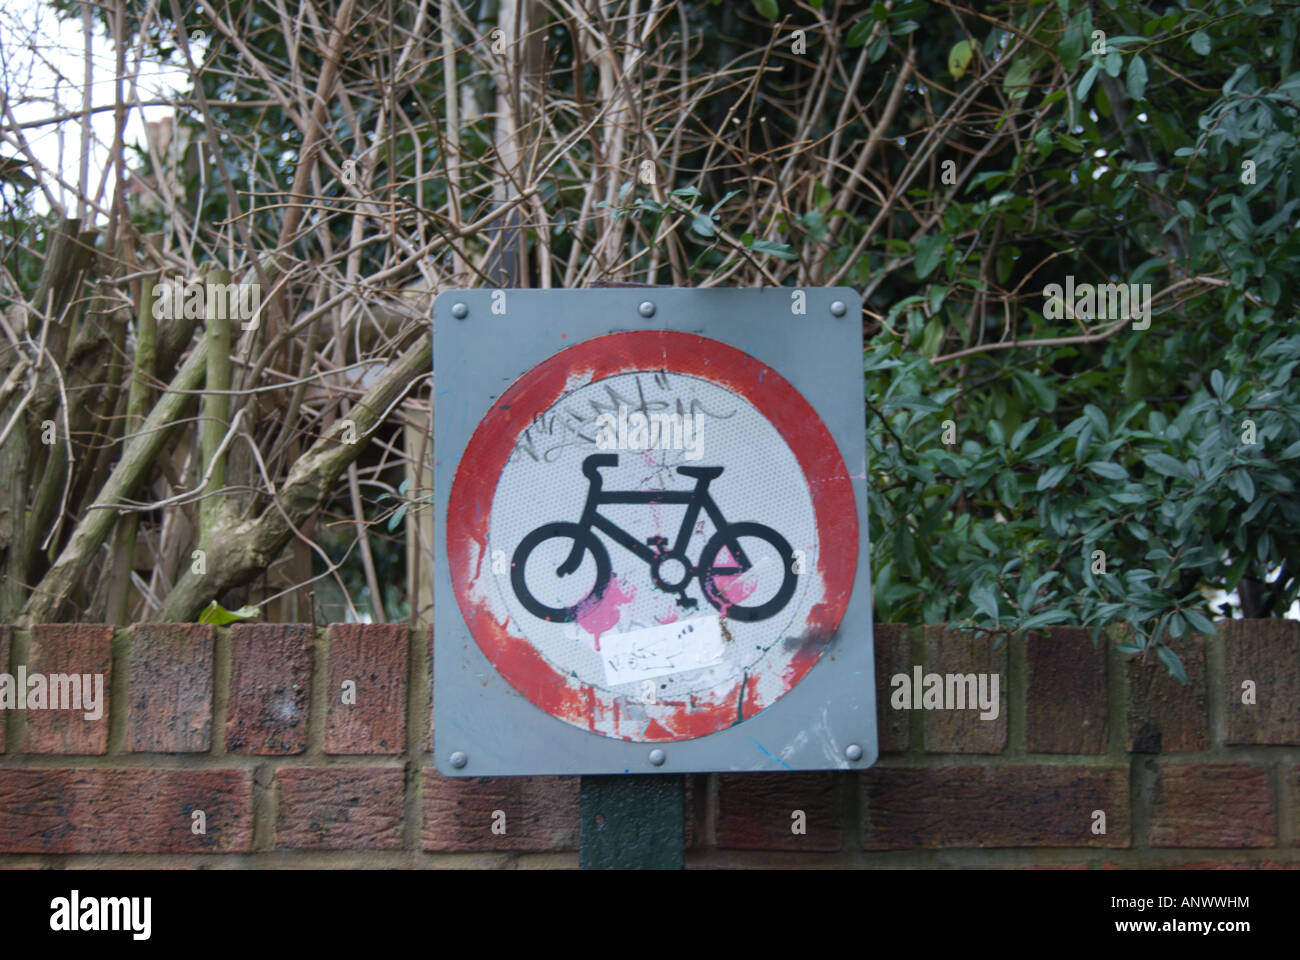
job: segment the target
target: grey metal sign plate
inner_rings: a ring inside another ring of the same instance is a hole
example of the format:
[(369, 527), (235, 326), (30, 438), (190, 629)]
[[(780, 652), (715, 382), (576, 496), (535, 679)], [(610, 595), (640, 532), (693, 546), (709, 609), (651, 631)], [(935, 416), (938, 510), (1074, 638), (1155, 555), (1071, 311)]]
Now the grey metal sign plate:
[(863, 769), (876, 761), (877, 744), (869, 566), (860, 297), (850, 288), (691, 289), (658, 287), (569, 290), (450, 290), (434, 302), (434, 760), (449, 776)]

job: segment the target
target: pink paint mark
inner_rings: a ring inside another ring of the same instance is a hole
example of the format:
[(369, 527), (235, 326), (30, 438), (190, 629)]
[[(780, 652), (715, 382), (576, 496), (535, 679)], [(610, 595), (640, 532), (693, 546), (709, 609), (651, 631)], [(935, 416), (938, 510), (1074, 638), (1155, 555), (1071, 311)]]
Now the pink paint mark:
[(656, 616), (656, 621), (662, 625), (675, 622), (678, 618), (675, 605), (669, 607), (664, 615), (665, 616)]
[(754, 593), (757, 588), (757, 577), (751, 572), (715, 576), (713, 582), (721, 598), (728, 605), (735, 605), (741, 603)]
[(650, 504), (650, 509), (654, 533), (657, 535), (665, 535), (661, 504)]
[[(733, 574), (715, 575), (712, 581), (720, 597), (728, 605), (738, 604), (753, 594), (757, 588), (756, 567), (750, 570)], [(731, 567), (739, 565), (728, 548), (724, 546), (714, 561), (715, 566)]]
[[(740, 604), (754, 593), (758, 587), (756, 567), (749, 570), (732, 574), (715, 574), (712, 579), (712, 589), (721, 601), (720, 613), (725, 619), (731, 606)], [(715, 566), (729, 567), (736, 566), (737, 562), (728, 548), (724, 546), (714, 561)]]
[(593, 635), (596, 651), (600, 650), (599, 640), (602, 634), (618, 624), (621, 614), (621, 607), (631, 601), (635, 595), (635, 588), (621, 579), (611, 581), (601, 598), (589, 597), (580, 603), (577, 609), (576, 620), (582, 628)]

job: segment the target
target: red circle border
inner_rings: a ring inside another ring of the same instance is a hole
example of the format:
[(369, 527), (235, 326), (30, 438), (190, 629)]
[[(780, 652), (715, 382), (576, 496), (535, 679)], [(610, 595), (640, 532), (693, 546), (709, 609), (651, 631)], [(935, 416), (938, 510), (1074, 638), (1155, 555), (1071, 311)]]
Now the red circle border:
[(800, 645), (782, 675), (783, 689), (772, 702), (794, 687), (817, 662), (843, 618), (856, 576), (859, 530), (853, 487), (833, 436), (807, 400), (776, 371), (735, 347), (706, 337), (671, 331), (634, 331), (602, 335), (564, 349), (528, 370), (497, 399), (475, 430), (457, 466), (448, 502), (446, 541), (451, 580), (462, 615), (481, 651), (510, 686), (546, 713), (599, 734), (647, 743), (698, 738), (727, 728), (765, 709), (751, 673), (718, 702), (669, 702), (639, 735), (608, 734), (597, 725), (618, 727), (620, 699), (560, 672), (524, 638), (513, 634), (485, 602), (475, 602), (468, 585), (478, 577), (487, 548), (488, 526), (497, 483), (521, 432), (534, 417), (564, 397), (576, 373), (587, 383), (623, 373), (665, 371), (700, 377), (740, 394), (774, 425), (794, 453), (810, 489), (818, 535), (818, 571), (824, 587), (823, 599), (810, 610)]

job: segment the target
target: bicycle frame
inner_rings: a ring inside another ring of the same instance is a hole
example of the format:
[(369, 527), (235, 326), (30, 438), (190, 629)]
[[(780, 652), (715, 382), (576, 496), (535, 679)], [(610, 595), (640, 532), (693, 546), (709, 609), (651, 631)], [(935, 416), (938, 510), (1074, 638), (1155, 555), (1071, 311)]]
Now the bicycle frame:
[[(602, 492), (602, 478), (598, 471), (600, 467), (617, 465), (616, 455), (593, 455), (584, 463), (583, 470), (589, 481), (589, 490), (579, 525), (589, 529), (598, 529), (648, 564), (652, 564), (658, 553), (649, 546), (641, 543), (616, 524), (599, 514), (597, 509), (603, 505), (636, 505), (667, 504), (686, 505), (686, 512), (674, 542), (667, 552), (674, 553), (684, 549), (702, 510), (719, 530), (727, 528), (727, 521), (707, 491), (712, 477), (695, 477), (696, 487), (688, 492), (660, 491), (626, 491)], [(556, 570), (562, 576), (569, 575), (580, 566), (585, 549), (576, 542), (568, 558)], [(742, 555), (734, 558), (744, 566), (748, 566)]]

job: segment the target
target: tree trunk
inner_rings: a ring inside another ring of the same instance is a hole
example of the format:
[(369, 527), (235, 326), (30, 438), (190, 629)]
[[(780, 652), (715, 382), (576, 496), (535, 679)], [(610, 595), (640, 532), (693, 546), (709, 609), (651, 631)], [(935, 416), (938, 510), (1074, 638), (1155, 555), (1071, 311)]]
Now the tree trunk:
[[(423, 334), (352, 407), (348, 419), (339, 420), (296, 461), (271, 506), (256, 519), (233, 521), (214, 532), (204, 575), (188, 570), (167, 597), (155, 619), (164, 622), (187, 622), (195, 620), (211, 600), (228, 590), (249, 583), (280, 555), (295, 533), (316, 512), (331, 493), (337, 480), (359, 455), (375, 429), (412, 386), (429, 372), (432, 356), (431, 336)], [(349, 419), (355, 427), (356, 443), (343, 442), (349, 431)]]

